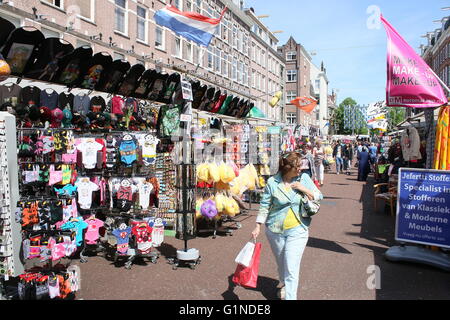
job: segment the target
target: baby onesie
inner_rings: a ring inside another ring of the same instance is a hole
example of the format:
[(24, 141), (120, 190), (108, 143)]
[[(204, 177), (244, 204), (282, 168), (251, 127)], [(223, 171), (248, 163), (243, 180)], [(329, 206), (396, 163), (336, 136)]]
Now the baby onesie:
[(160, 140), (152, 136), (147, 135), (145, 138), (140, 141), (140, 143), (142, 150), (142, 159), (145, 166), (149, 166), (155, 163), (156, 161), (156, 152), (157, 144), (158, 144)]
[(83, 230), (87, 228), (88, 227), (87, 223), (80, 219), (74, 219), (64, 224), (61, 228), (61, 230), (70, 230), (75, 232), (76, 234), (76, 244), (78, 247), (82, 245), (83, 241)]
[(146, 223), (141, 223), (138, 225), (132, 228), (132, 234), (135, 235), (138, 248), (139, 251), (143, 254), (147, 254), (151, 251), (152, 245), (152, 240), (151, 236), (152, 232), (152, 228)]
[(104, 222), (98, 219), (94, 219), (88, 218), (84, 220), (88, 225), (87, 230), (85, 234), (85, 239), (87, 244), (96, 244), (100, 236), (99, 233), (99, 229), (104, 226)]
[(123, 255), (126, 255), (128, 251), (129, 245), (129, 240), (131, 233), (131, 228), (129, 227), (125, 229), (120, 229), (120, 228), (113, 230), (112, 234), (116, 237), (117, 241), (117, 252)]
[(93, 169), (96, 167), (97, 161), (97, 152), (103, 149), (103, 146), (99, 143), (94, 140), (90, 139), (87, 139), (78, 145), (77, 144), (77, 148), (82, 154), (82, 162), (86, 169)]
[(131, 166), (136, 160), (137, 162), (137, 147), (136, 143), (132, 140), (125, 140), (127, 141), (122, 141), (119, 147), (120, 157), (121, 155), (121, 161), (127, 165), (127, 166)]
[(87, 210), (91, 208), (92, 202), (92, 194), (94, 191), (98, 191), (99, 189), (98, 185), (90, 181), (85, 181), (87, 182), (81, 181), (85, 179), (86, 178), (81, 178), (74, 184), (77, 188), (78, 194), (78, 202), (80, 206), (81, 209)]
[(146, 182), (139, 185), (139, 201), (140, 205), (144, 210), (148, 209), (150, 200), (150, 195), (153, 189), (153, 185), (150, 183), (149, 183)]

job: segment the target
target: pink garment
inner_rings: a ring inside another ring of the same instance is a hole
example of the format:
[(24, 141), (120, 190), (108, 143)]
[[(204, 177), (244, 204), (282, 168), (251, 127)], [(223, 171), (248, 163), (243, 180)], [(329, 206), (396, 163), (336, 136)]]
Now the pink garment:
[(49, 185), (51, 186), (58, 183), (62, 182), (62, 171), (58, 171), (54, 170), (54, 166), (51, 166), (50, 168), (49, 181)]
[(112, 113), (114, 114), (123, 115), (123, 110), (125, 105), (124, 101), (121, 97), (117, 96), (116, 96), (112, 98)]
[(75, 151), (74, 153), (70, 153), (64, 154), (62, 156), (62, 161), (66, 164), (73, 164), (77, 162), (77, 154)]
[(51, 248), (51, 252), (52, 260), (55, 261), (65, 257), (65, 248), (64, 243), (56, 243), (56, 240), (52, 238), (49, 242), (49, 247)]
[(104, 226), (104, 222), (98, 219), (95, 219), (89, 218), (84, 221), (89, 225), (85, 234), (85, 239), (87, 244), (96, 244), (100, 236), (99, 233), (99, 229)]

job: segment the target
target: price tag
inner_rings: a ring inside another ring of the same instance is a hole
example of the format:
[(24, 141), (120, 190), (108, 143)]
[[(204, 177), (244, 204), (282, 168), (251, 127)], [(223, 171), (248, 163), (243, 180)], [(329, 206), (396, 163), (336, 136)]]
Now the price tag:
[(191, 122), (192, 120), (192, 115), (185, 114), (181, 114), (180, 119), (180, 121), (185, 122)]

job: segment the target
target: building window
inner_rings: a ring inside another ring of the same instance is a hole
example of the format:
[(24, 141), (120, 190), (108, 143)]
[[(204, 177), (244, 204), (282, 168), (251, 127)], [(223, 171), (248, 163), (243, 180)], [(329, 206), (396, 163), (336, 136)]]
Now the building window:
[(201, 65), (200, 54), (200, 50), (198, 46), (194, 45), (193, 49), (194, 63), (197, 65)]
[(183, 11), (182, 2), (181, 0), (174, 0), (173, 3), (174, 6), (181, 11)]
[(194, 10), (192, 10), (198, 12), (196, 13), (201, 13), (201, 8), (202, 0), (194, 0)]
[(208, 48), (207, 57), (207, 67), (208, 69), (213, 70), (214, 60), (213, 53), (211, 48)]
[(287, 73), (287, 82), (296, 82), (297, 80), (297, 70), (288, 70)]
[(189, 0), (187, 0), (186, 3), (187, 12), (188, 11), (193, 11), (192, 8), (192, 2)]
[(233, 59), (232, 68), (232, 80), (236, 81), (237, 79), (237, 61), (234, 57)]
[(290, 51), (292, 52), (287, 52), (286, 56), (286, 60), (289, 61), (293, 61), (297, 59), (297, 53), (294, 51)]
[(297, 92), (295, 91), (287, 91), (287, 101), (289, 102), (297, 98)]
[(287, 113), (286, 115), (288, 125), (289, 124), (297, 124), (297, 118), (296, 113)]
[(155, 45), (155, 47), (161, 50), (165, 50), (165, 39), (164, 35), (165, 35), (164, 31), (161, 27), (157, 26), (156, 27)]
[(228, 61), (228, 55), (222, 52), (222, 75), (226, 77), (228, 77), (229, 72)]
[(266, 65), (266, 58), (265, 51), (262, 51), (261, 54), (261, 64), (265, 69)]
[(320, 90), (320, 80), (318, 79), (316, 80), (315, 81), (315, 90)]
[(186, 50), (187, 58), (186, 58), (189, 62), (193, 62), (193, 47), (191, 43), (186, 43)]
[(126, 4), (126, 0), (115, 0), (116, 7), (115, 8), (115, 30), (124, 34), (128, 33), (126, 29), (127, 19)]
[(88, 19), (89, 20), (94, 21), (95, 11), (95, 0), (79, 0), (77, 1), (77, 5), (79, 8), (79, 12), (80, 16)]
[(220, 74), (221, 72), (221, 51), (217, 48), (215, 49), (214, 64), (214, 70), (215, 72)]
[(137, 8), (137, 39), (141, 40), (142, 41), (147, 42), (147, 13), (146, 9), (139, 6)]
[(41, 0), (44, 2), (52, 5), (59, 8), (64, 9), (64, 1), (62, 0)]
[(181, 38), (177, 37), (175, 37), (175, 38), (174, 55), (174, 56), (178, 58), (182, 58), (181, 40)]

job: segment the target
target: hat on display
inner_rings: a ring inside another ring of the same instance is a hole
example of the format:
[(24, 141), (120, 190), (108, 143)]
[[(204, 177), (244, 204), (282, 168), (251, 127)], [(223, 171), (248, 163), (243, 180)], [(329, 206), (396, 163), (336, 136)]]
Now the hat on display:
[(44, 122), (48, 121), (50, 122), (52, 118), (52, 113), (50, 109), (47, 107), (43, 106), (39, 108), (40, 116), (41, 121)]
[(72, 121), (73, 116), (72, 113), (69, 109), (65, 109), (63, 112), (63, 115), (62, 124), (64, 128), (68, 128), (71, 127)]
[(35, 105), (31, 105), (29, 108), (29, 119), (34, 122), (39, 120), (41, 115), (39, 108)]
[(58, 108), (57, 108), (51, 111), (51, 127), (54, 128), (59, 128), (64, 117), (62, 110)]
[(26, 105), (22, 103), (18, 103), (15, 108), (17, 117), (21, 118), (25, 117), (28, 113), (29, 111), (29, 107)]

